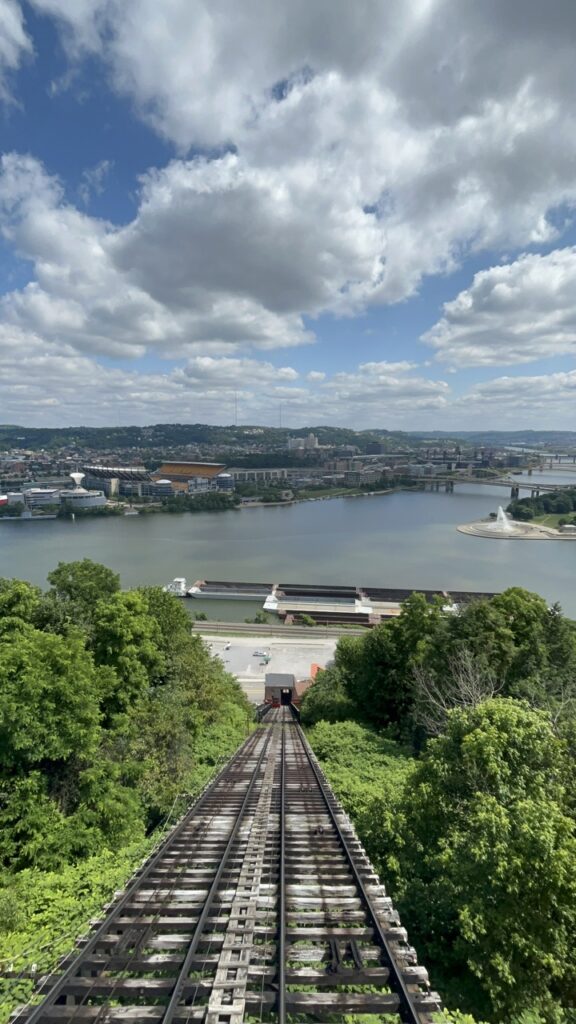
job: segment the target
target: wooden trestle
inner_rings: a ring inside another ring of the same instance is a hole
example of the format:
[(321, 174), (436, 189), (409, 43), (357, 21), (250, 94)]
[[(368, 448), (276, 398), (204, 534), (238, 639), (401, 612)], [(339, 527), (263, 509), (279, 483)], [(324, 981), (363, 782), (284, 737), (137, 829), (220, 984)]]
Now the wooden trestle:
[(185, 1024), (200, 1021), (210, 1024), (239, 1024), (248, 1019), (284, 1023), (292, 1018), (337, 1021), (351, 1014), (389, 1015), (405, 1024), (432, 1024), (433, 1014), (441, 1008), (439, 997), (430, 990), (426, 970), (417, 965), (416, 954), (347, 817), (329, 787), (290, 708), (273, 709), (109, 909), (82, 944), (78, 955), (63, 962), (41, 1004), (15, 1012), (13, 1022), (44, 1024), (54, 1021), (107, 1024)]

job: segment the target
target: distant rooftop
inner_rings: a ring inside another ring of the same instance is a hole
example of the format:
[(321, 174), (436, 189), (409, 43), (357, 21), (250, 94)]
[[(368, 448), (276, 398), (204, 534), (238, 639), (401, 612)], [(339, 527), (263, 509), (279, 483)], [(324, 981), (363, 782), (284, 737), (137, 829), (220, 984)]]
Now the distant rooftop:
[(130, 467), (111, 467), (99, 465), (88, 465), (83, 467), (85, 474), (94, 478), (105, 479), (140, 480), (148, 480), (150, 475), (144, 466)]

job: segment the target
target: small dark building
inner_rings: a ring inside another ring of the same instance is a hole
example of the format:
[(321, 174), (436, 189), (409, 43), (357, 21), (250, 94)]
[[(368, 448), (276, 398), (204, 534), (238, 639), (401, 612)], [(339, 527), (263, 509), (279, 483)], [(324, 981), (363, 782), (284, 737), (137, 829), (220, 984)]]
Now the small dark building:
[(266, 673), (265, 680), (265, 702), (270, 703), (274, 706), (287, 705), (291, 704), (293, 701), (296, 680), (294, 674), (282, 673)]
[(277, 706), (293, 704), (299, 707), (303, 695), (312, 683), (312, 678), (297, 680), (293, 674), (283, 673), (267, 673), (265, 677), (265, 703)]

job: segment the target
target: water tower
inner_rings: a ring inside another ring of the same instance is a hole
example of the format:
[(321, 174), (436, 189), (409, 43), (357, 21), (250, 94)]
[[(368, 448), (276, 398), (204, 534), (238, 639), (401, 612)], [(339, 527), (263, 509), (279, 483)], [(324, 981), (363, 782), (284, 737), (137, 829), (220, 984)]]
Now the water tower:
[(69, 474), (75, 486), (74, 487), (75, 490), (83, 490), (81, 485), (81, 481), (85, 478), (85, 474), (82, 472), (73, 472)]

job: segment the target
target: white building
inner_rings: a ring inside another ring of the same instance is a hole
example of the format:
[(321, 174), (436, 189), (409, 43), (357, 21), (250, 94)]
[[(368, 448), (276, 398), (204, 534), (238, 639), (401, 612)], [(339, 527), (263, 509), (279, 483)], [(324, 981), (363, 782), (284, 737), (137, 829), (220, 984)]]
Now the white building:
[(103, 491), (91, 490), (87, 490), (83, 488), (64, 490), (60, 492), (60, 496), (61, 502), (67, 506), (70, 510), (102, 507), (107, 504), (107, 499)]
[(313, 450), (319, 447), (319, 442), (317, 437), (312, 432), (306, 437), (289, 437), (287, 443), (288, 450)]
[(75, 472), (70, 474), (74, 484), (74, 488), (67, 490), (62, 490), (58, 492), (60, 501), (68, 508), (72, 511), (79, 509), (84, 509), (102, 507), (107, 504), (106, 496), (102, 490), (88, 490), (81, 486), (81, 482), (86, 474)]
[(24, 503), (28, 508), (35, 508), (54, 505), (60, 505), (60, 491), (56, 488), (28, 488), (22, 492)]

